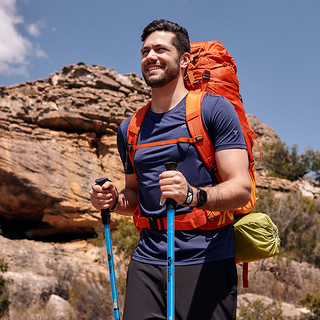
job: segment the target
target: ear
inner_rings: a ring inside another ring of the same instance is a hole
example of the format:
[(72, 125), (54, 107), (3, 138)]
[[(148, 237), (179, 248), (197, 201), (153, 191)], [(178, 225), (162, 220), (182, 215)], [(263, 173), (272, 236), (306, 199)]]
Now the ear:
[(180, 58), (181, 68), (186, 69), (188, 66), (190, 62), (190, 53), (185, 52)]

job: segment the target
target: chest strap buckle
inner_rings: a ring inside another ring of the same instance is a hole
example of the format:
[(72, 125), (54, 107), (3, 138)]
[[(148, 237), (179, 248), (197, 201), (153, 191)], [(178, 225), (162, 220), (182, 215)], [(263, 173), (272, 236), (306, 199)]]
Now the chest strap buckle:
[(163, 220), (162, 218), (151, 217), (147, 217), (149, 224), (149, 229), (153, 231), (165, 230)]

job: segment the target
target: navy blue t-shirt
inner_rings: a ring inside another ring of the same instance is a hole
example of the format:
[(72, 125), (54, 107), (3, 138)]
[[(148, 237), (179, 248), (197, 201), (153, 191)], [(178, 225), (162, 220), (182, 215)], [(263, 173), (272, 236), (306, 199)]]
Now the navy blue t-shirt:
[[(166, 217), (166, 207), (159, 204), (161, 194), (159, 184), (159, 174), (165, 171), (164, 163), (170, 161), (178, 162), (178, 169), (192, 186), (198, 187), (203, 186), (211, 186), (217, 184), (217, 180), (213, 173), (205, 166), (193, 144), (182, 143), (142, 148), (135, 151), (134, 164), (139, 184), (139, 203), (141, 214), (145, 216)], [(175, 230), (175, 265), (184, 265), (215, 261), (234, 257), (234, 249), (232, 225), (209, 231), (197, 229), (186, 231)], [(201, 110), (204, 123), (211, 140), (216, 151), (234, 148), (247, 149), (238, 117), (233, 107), (227, 99), (221, 96), (206, 94), (202, 103)], [(137, 144), (174, 139), (181, 137), (190, 137), (186, 122), (185, 109), (186, 97), (176, 106), (167, 112), (159, 114), (148, 110), (140, 129)], [(141, 234), (140, 239), (133, 256), (134, 260), (146, 263), (165, 265), (167, 257), (167, 236), (166, 231), (155, 231), (144, 229)], [(126, 153), (127, 141), (127, 130), (130, 118), (120, 125), (117, 136), (119, 152), (127, 175), (134, 173), (130, 160)], [(176, 214), (191, 212), (192, 208), (177, 205)]]

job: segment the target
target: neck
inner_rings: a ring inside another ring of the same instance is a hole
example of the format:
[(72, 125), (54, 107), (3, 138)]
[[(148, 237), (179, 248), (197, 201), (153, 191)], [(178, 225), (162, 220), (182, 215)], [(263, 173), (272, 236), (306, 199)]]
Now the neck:
[(156, 88), (152, 88), (152, 101), (151, 110), (156, 113), (163, 113), (168, 111), (176, 106), (184, 97), (188, 92), (184, 85), (183, 79), (179, 77), (176, 81), (172, 81), (166, 85), (162, 87)]

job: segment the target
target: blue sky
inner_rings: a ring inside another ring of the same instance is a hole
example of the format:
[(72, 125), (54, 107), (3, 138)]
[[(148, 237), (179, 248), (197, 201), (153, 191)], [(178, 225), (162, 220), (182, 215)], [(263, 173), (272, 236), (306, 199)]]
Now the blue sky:
[(143, 29), (151, 20), (163, 18), (177, 22), (188, 29), (191, 41), (219, 40), (233, 56), (237, 65), (241, 93), (246, 111), (257, 116), (261, 122), (268, 124), (276, 130), (282, 140), (289, 146), (297, 144), (301, 153), (307, 148), (320, 149), (320, 136), (318, 129), (320, 118), (319, 86), (320, 82), (320, 0), (195, 0), (112, 0), (0, 0), (0, 85), (9, 86), (13, 84), (47, 78), (50, 74), (60, 70), (64, 66), (81, 61), (90, 65), (99, 64), (123, 74), (134, 72), (140, 75), (140, 36)]

